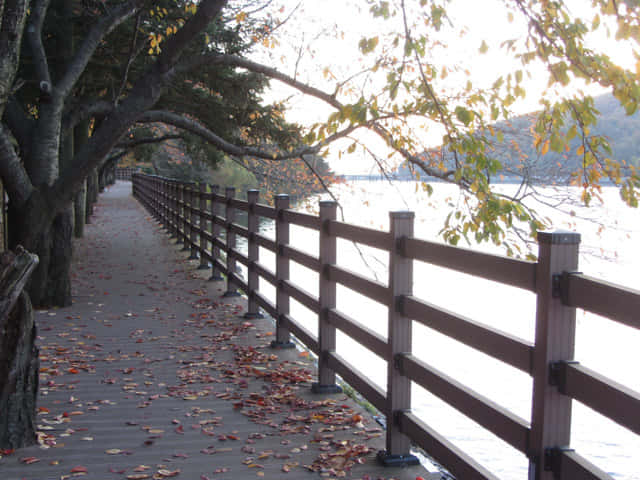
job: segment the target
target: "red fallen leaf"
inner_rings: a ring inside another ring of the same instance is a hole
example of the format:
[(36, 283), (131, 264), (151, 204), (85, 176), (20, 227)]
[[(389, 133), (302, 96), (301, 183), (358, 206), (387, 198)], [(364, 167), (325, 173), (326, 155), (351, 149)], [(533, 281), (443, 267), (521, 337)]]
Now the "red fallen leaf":
[(72, 374), (76, 374), (79, 373), (79, 370), (75, 368), (69, 368), (68, 371), (68, 373)]
[(179, 434), (184, 434), (184, 429), (182, 425), (179, 426), (175, 428), (175, 432)]
[(0, 449), (0, 456), (7, 456), (12, 455), (15, 451), (15, 449)]
[(38, 407), (38, 412), (43, 413), (48, 413), (51, 411), (48, 408), (44, 407)]
[(200, 479), (203, 480), (211, 480), (211, 478), (203, 474), (204, 475), (201, 475)]
[(126, 469), (117, 470), (112, 467), (109, 467), (109, 472), (111, 473), (120, 474), (124, 474), (126, 471)]
[(88, 473), (88, 471), (87, 467), (81, 466), (76, 466), (70, 470), (70, 473)]
[(40, 459), (36, 457), (24, 457), (20, 459), (20, 462), (26, 464), (32, 464), (40, 461)]

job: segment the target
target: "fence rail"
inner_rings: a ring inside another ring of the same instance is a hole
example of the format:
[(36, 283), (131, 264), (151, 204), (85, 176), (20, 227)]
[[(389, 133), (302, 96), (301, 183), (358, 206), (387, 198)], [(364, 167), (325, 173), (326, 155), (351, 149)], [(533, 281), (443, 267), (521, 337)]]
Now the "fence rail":
[[(530, 477), (539, 480), (608, 479), (612, 478), (570, 449), (571, 399), (578, 400), (635, 433), (640, 435), (640, 394), (574, 362), (575, 307), (584, 308), (634, 328), (640, 328), (640, 292), (598, 280), (576, 273), (580, 235), (568, 232), (540, 232), (538, 262), (528, 262), (430, 242), (413, 237), (413, 213), (392, 212), (390, 232), (373, 230), (336, 221), (336, 203), (321, 201), (319, 217), (290, 210), (288, 196), (278, 195), (275, 208), (258, 203), (258, 191), (248, 191), (248, 201), (236, 200), (234, 190), (227, 188), (222, 196), (217, 186), (187, 184), (159, 177), (134, 174), (133, 193), (195, 259), (201, 257), (201, 268), (211, 261), (212, 279), (226, 275), (229, 296), (242, 289), (249, 299), (247, 316), (260, 316), (260, 307), (277, 321), (274, 348), (291, 347), (291, 333), (318, 355), (318, 382), (312, 386), (315, 392), (339, 390), (335, 382), (337, 373), (387, 417), (386, 449), (377, 458), (387, 465), (400, 465), (418, 461), (410, 453), (411, 442), (418, 445), (460, 479), (492, 479), (497, 478), (411, 412), (411, 383), (417, 383), (527, 456), (530, 464)], [(537, 298), (535, 343), (531, 343), (443, 309), (413, 296), (413, 261), (427, 262), (534, 292)], [(481, 395), (411, 355), (411, 331), (414, 320), (530, 375), (534, 384), (531, 420), (523, 420), (494, 401)], [(336, 241), (339, 237), (389, 252), (389, 278), (387, 284), (371, 280), (336, 264)], [(336, 288), (340, 284), (389, 307), (388, 334), (386, 338), (336, 309)], [(386, 392), (335, 352), (336, 328), (386, 361), (387, 379)], [(311, 255), (290, 245), (290, 224), (319, 231), (319, 256)], [(318, 297), (289, 280), (289, 268), (292, 261), (319, 273)], [(308, 331), (290, 315), (289, 304), (291, 297), (318, 315), (318, 336)], [(276, 237), (274, 241), (258, 234), (258, 218), (275, 219)], [(259, 262), (259, 246), (276, 254), (275, 272)], [(276, 289), (275, 305), (258, 290), (259, 278), (271, 283)], [(234, 222), (238, 210), (247, 212), (249, 220), (247, 229)], [(248, 255), (237, 250), (236, 235), (248, 238)], [(248, 267), (247, 281), (237, 274), (236, 261)]]

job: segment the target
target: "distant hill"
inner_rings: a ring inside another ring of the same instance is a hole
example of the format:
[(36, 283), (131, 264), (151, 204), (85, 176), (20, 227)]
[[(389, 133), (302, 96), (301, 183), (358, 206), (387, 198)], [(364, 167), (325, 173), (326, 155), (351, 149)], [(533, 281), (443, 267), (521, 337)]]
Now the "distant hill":
[[(540, 155), (533, 146), (533, 138), (530, 132), (534, 121), (534, 113), (513, 118), (508, 122), (499, 122), (494, 125), (494, 129), (504, 131), (504, 142), (495, 145), (496, 154), (505, 168), (494, 181), (513, 181), (524, 173), (535, 183), (564, 183), (568, 181), (570, 174), (579, 168), (583, 158), (574, 153), (579, 144), (577, 138), (572, 142), (571, 151), (565, 154), (549, 152), (545, 155)], [(597, 126), (591, 130), (593, 135), (603, 135), (607, 137), (612, 148), (612, 158), (619, 161), (624, 160), (629, 164), (640, 166), (640, 111), (629, 117), (611, 94), (594, 97), (595, 108), (600, 112)], [(409, 168), (404, 164), (396, 174), (401, 177), (411, 175)], [(453, 157), (449, 152), (444, 158), (448, 168), (453, 166)]]

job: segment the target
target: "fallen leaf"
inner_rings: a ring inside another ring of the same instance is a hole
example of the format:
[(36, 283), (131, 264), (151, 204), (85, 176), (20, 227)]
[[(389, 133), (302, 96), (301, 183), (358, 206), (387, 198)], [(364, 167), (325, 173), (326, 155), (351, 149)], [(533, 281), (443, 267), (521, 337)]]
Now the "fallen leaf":
[(159, 475), (163, 478), (173, 477), (179, 475), (180, 471), (180, 470), (171, 471), (167, 469), (159, 469), (157, 472), (158, 476)]

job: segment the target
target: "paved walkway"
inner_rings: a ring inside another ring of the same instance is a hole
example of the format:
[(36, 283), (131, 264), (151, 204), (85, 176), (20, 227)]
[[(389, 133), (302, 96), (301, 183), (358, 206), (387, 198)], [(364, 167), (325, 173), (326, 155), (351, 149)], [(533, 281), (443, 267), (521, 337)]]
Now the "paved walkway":
[(37, 312), (41, 358), (41, 379), (38, 420), (41, 445), (22, 449), (0, 459), (0, 477), (4, 480), (53, 480), (80, 477), (95, 479), (160, 479), (172, 477), (197, 480), (311, 478), (409, 479), (432, 478), (420, 467), (387, 470), (377, 466), (374, 453), (384, 445), (384, 433), (375, 422), (345, 395), (315, 396), (308, 392), (315, 373), (311, 360), (297, 351), (274, 351), (268, 347), (274, 327), (269, 320), (243, 320), (244, 299), (222, 299), (223, 283), (206, 281), (210, 271), (198, 271), (161, 228), (130, 195), (130, 183), (119, 182), (101, 197), (92, 224), (87, 226), (86, 237), (74, 246), (74, 305), (69, 308)]

